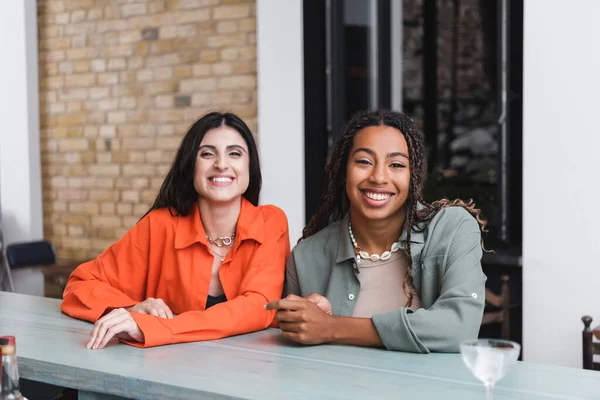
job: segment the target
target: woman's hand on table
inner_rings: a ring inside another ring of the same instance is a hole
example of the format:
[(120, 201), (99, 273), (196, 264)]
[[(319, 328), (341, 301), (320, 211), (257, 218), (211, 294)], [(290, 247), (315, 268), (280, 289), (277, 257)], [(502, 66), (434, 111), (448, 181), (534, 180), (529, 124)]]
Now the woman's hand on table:
[(127, 308), (126, 310), (131, 312), (135, 312), (141, 314), (149, 314), (154, 315), (158, 317), (165, 318), (173, 318), (173, 314), (171, 310), (163, 300), (159, 298), (149, 298), (144, 301), (133, 306)]
[(144, 341), (144, 335), (136, 323), (129, 311), (123, 308), (113, 310), (98, 320), (95, 324), (89, 341), (86, 345), (86, 349), (102, 349), (113, 337), (117, 337), (121, 339), (142, 342)]
[(268, 303), (265, 307), (266, 310), (277, 310), (275, 318), (277, 320), (285, 338), (303, 344), (307, 344), (311, 345), (329, 342), (333, 339), (333, 322), (334, 318), (331, 314), (331, 305), (326, 297), (316, 294), (312, 294), (308, 298), (292, 295), (287, 296), (285, 299), (276, 300)]

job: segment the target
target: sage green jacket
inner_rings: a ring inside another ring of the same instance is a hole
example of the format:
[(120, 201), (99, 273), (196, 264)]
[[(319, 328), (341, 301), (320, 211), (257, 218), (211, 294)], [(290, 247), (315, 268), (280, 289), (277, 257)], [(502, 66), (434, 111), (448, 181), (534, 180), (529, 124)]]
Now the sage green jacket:
[[(404, 307), (394, 311), (372, 316), (373, 323), (385, 347), (391, 350), (422, 353), (435, 352), (459, 352), (460, 341), (477, 338), (485, 303), (485, 276), (482, 271), (481, 262), (482, 253), (480, 228), (474, 217), (461, 207), (446, 207), (439, 212), (425, 225), (423, 232), (411, 231), (412, 267), (415, 287), (420, 297), (422, 308), (415, 311)], [(334, 315), (351, 316), (360, 292), (360, 284), (356, 274), (361, 272), (356, 264), (348, 230), (349, 214), (344, 219), (333, 223), (295, 246), (287, 263), (286, 271), (285, 294), (295, 294), (305, 297), (314, 292), (329, 298)], [(406, 233), (400, 239), (405, 242)]]

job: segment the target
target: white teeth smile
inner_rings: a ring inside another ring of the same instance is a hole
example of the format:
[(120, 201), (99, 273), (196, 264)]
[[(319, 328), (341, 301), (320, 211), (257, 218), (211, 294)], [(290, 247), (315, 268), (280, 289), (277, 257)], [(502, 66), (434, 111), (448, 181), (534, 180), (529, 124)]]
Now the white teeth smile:
[(223, 183), (232, 182), (233, 179), (228, 177), (214, 177), (209, 179), (211, 180), (211, 181)]
[(365, 195), (369, 198), (374, 200), (381, 201), (388, 199), (390, 196), (391, 198), (391, 194), (387, 193), (378, 193), (368, 192), (364, 192)]

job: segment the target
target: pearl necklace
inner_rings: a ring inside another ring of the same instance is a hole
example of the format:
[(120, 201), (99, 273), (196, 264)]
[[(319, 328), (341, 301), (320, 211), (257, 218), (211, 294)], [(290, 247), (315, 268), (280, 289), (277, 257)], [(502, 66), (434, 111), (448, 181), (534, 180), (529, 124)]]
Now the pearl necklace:
[(353, 234), (351, 223), (351, 220), (349, 223), (349, 233), (354, 249), (356, 256), (357, 263), (360, 262), (360, 259), (369, 259), (374, 262), (379, 261), (384, 261), (390, 259), (392, 254), (398, 251), (401, 247), (401, 242), (399, 241), (393, 243), (390, 250), (384, 252), (380, 255), (376, 254), (369, 254), (361, 249), (358, 245)]

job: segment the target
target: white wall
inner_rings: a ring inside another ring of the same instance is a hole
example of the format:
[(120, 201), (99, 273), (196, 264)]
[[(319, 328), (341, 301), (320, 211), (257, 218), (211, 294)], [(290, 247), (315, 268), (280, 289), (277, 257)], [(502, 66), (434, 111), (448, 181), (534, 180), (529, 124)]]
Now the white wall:
[(523, 292), (524, 296), (523, 339), (525, 361), (581, 367), (582, 348), (581, 343), (582, 315), (588, 314), (595, 318), (595, 325), (600, 323), (600, 214), (597, 209), (600, 192), (600, 48), (597, 41), (600, 36), (600, 0), (575, 0), (568, 2), (537, 0), (526, 0), (524, 22), (523, 221)]
[(301, 0), (257, 0), (256, 7), (257, 21), (258, 95), (258, 145), (261, 157), (263, 177), (263, 188), (261, 196), (261, 204), (274, 204), (282, 208), (288, 217), (291, 243), (295, 244), (305, 224), (304, 155), (304, 112), (303, 49), (303, 13)]
[(0, 1), (0, 192), (0, 206), (4, 237), (7, 243), (26, 240), (41, 239), (43, 234), (41, 191), (38, 82), (37, 9), (36, 0), (20, 0), (18, 1)]

